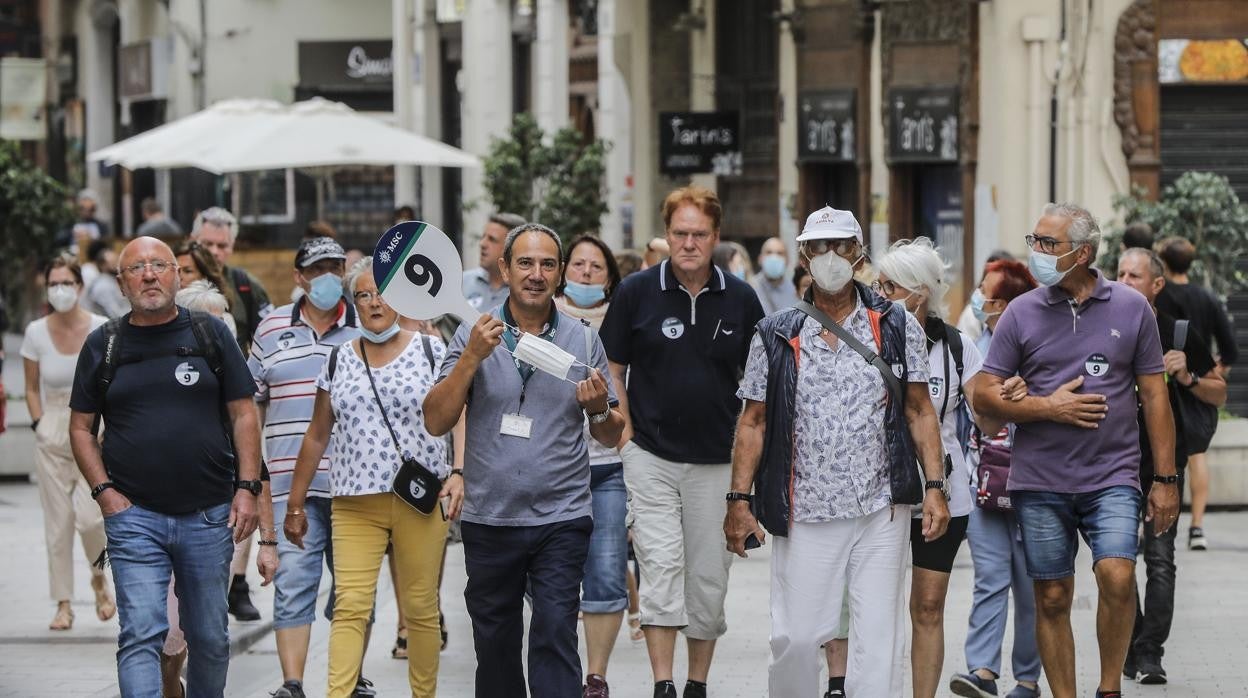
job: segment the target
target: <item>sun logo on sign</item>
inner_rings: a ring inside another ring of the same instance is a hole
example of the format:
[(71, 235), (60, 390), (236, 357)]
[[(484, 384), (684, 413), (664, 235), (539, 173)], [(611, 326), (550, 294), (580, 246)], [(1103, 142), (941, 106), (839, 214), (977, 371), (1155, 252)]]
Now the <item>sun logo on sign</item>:
[(391, 261), (391, 256), (389, 252), (385, 250), (379, 252), (378, 256), (381, 262), (388, 265)]

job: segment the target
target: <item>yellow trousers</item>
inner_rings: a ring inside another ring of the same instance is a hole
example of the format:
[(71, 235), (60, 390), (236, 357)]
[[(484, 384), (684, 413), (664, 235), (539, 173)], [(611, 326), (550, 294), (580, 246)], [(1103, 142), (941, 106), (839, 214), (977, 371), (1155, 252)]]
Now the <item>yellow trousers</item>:
[(330, 636), (328, 697), (349, 698), (353, 691), (362, 665), (365, 631), (374, 601), (380, 569), (388, 544), (393, 544), (392, 564), (396, 564), (402, 612), (408, 633), (409, 681), (413, 697), (435, 697), (441, 639), (439, 623), (438, 589), (439, 575), (448, 525), (437, 511), (428, 516), (420, 514), (391, 493), (334, 497), (332, 504), (332, 534), (336, 598)]

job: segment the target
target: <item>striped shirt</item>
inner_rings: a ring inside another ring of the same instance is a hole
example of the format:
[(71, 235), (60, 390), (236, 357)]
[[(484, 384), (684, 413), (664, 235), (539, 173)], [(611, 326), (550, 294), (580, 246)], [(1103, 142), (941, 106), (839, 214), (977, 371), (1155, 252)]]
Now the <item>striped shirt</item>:
[[(316, 380), (327, 357), (334, 346), (351, 341), (359, 336), (354, 307), (344, 301), (338, 321), (321, 337), (302, 320), (301, 309), (306, 299), (302, 297), (294, 303), (277, 308), (261, 321), (254, 336), (248, 364), (256, 385), (255, 400), (267, 406), (263, 431), (266, 461), (271, 477), (271, 488), (273, 501), (284, 501), (289, 494), (297, 457), (312, 417), (317, 389)], [(318, 464), (317, 472), (307, 492), (308, 497), (331, 497), (328, 470), (333, 449), (330, 445)]]

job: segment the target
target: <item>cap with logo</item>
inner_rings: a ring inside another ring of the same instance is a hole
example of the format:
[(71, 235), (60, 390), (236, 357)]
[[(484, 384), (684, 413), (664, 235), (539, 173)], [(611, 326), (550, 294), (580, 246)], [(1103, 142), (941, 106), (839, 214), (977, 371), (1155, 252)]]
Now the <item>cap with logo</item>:
[(821, 239), (837, 239), (854, 238), (862, 245), (863, 235), (860, 225), (854, 215), (849, 211), (834, 209), (828, 205), (809, 215), (801, 233), (797, 238), (798, 242)]
[(319, 261), (327, 259), (346, 261), (346, 255), (342, 246), (335, 239), (328, 237), (320, 237), (303, 240), (296, 253), (295, 260), (296, 268), (303, 269)]

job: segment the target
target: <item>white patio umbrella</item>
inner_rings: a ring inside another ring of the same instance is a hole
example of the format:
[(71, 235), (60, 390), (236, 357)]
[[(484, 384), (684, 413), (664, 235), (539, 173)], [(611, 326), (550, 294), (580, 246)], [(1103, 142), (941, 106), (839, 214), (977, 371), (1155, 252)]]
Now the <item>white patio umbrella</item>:
[(92, 153), (88, 160), (120, 165), (129, 169), (194, 167), (218, 174), (276, 169), (371, 165), (376, 166), (405, 165), (456, 167), (481, 167), (477, 157), (443, 143), (389, 125), (336, 102), (315, 98), (286, 107), (270, 100), (226, 100), (196, 114), (178, 120)]

